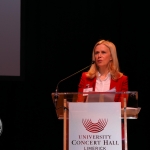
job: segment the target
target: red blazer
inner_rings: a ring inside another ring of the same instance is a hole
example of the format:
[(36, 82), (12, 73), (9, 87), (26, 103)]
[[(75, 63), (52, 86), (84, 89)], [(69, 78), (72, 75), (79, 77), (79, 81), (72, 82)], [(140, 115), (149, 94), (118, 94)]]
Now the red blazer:
[[(110, 85), (110, 89), (114, 88), (114, 87), (116, 88), (116, 92), (123, 92), (128, 91), (128, 77), (124, 75), (122, 77), (116, 80), (111, 79)], [(90, 89), (92, 86), (93, 90), (94, 91), (95, 91), (96, 77), (95, 77), (92, 79), (87, 78), (86, 75), (87, 72), (83, 72), (81, 78), (80, 82), (78, 86), (78, 92), (83, 92), (83, 89), (86, 88), (87, 88), (87, 85)], [(115, 96), (115, 100), (113, 101), (120, 102), (121, 102), (121, 106), (122, 108), (124, 104), (123, 97), (127, 96), (126, 97), (127, 100), (128, 98), (126, 93), (126, 95), (124, 94), (118, 94)], [(84, 102), (86, 99), (86, 97), (81, 94), (78, 94), (77, 102)], [(124, 139), (124, 125), (122, 122), (122, 139)]]
[[(128, 91), (128, 77), (124, 75), (122, 77), (116, 80), (111, 79), (110, 85), (110, 89), (115, 88), (116, 88), (116, 92), (123, 92)], [(87, 78), (86, 73), (88, 72), (83, 72), (81, 78), (80, 82), (78, 86), (78, 92), (83, 92), (83, 89), (86, 88), (87, 88), (87, 85), (90, 89), (92, 86), (93, 90), (94, 91), (95, 91), (96, 77), (95, 77), (92, 79)], [(118, 102), (122, 102), (122, 106), (123, 105), (123, 101), (121, 99), (121, 95), (119, 95), (117, 94), (115, 98), (115, 101)], [(78, 96), (77, 102), (83, 102), (85, 101), (85, 97), (81, 96)]]

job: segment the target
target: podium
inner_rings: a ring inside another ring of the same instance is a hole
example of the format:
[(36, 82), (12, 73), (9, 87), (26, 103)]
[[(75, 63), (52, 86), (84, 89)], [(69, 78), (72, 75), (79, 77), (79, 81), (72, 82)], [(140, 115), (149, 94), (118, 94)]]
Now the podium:
[[(55, 103), (56, 107), (56, 112), (58, 119), (63, 119), (63, 150), (74, 150), (78, 149), (89, 150), (113, 149), (118, 150), (128, 150), (127, 129), (127, 119), (138, 119), (138, 115), (141, 109), (138, 105), (138, 91), (128, 91), (126, 92), (95, 92), (73, 93), (75, 92), (67, 93), (58, 93), (56, 98), (56, 93), (52, 93), (52, 98)], [(85, 101), (79, 102), (77, 101), (82, 98)], [(84, 140), (80, 139), (84, 138)], [(79, 119), (79, 124), (78, 122)]]

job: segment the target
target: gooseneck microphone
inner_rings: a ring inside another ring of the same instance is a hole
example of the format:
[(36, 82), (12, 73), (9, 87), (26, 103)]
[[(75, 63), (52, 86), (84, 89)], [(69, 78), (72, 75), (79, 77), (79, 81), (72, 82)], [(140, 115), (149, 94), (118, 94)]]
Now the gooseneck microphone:
[(93, 64), (95, 63), (95, 61), (91, 61), (93, 62), (88, 66), (80, 70), (65, 78), (59, 81), (57, 84), (54, 97), (54, 103), (56, 109), (58, 97), (58, 85), (62, 82), (77, 74), (84, 70), (88, 68)]

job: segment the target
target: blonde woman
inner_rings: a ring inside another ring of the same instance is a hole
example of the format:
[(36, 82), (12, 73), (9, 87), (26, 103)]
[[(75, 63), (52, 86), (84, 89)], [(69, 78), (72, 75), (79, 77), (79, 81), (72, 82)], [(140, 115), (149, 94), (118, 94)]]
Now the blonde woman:
[[(92, 55), (92, 59), (95, 63), (91, 65), (91, 66), (88, 72), (83, 72), (81, 77), (80, 82), (78, 86), (78, 92), (84, 92), (84, 90), (90, 89), (90, 91), (101, 92), (106, 92), (114, 88), (116, 91), (117, 92), (123, 92), (128, 91), (128, 77), (124, 75), (119, 70), (119, 65), (117, 56), (116, 47), (113, 43), (107, 40), (99, 40), (95, 45), (93, 49)], [(123, 107), (123, 102), (121, 99), (121, 98), (119, 94), (115, 96), (115, 101), (120, 102), (121, 102), (121, 107)], [(79, 102), (84, 102), (86, 99), (87, 98), (80, 95), (77, 100)]]
[[(113, 43), (107, 40), (99, 40), (95, 45), (93, 49), (92, 55), (92, 59), (95, 63), (91, 65), (91, 66), (88, 72), (83, 72), (81, 77), (80, 82), (78, 86), (78, 92), (88, 92), (88, 88), (90, 91), (99, 92), (106, 92), (112, 89), (115, 89), (116, 92), (124, 92), (128, 91), (128, 77), (124, 75), (120, 72), (119, 67), (119, 65), (117, 56), (116, 47)], [(114, 100), (114, 101), (119, 102), (121, 102), (121, 106), (122, 108), (124, 104), (123, 97), (126, 95), (126, 99), (127, 99), (127, 95), (126, 94), (116, 94)], [(87, 97), (82, 95), (83, 94), (78, 94), (78, 97), (77, 102), (85, 102)], [(122, 121), (122, 149), (124, 149), (124, 126)]]

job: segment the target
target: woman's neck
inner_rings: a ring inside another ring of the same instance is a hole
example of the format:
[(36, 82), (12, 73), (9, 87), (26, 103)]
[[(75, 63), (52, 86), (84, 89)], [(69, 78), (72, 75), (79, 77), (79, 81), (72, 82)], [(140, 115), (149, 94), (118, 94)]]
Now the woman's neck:
[(109, 72), (108, 68), (100, 68), (99, 71), (100, 74), (103, 75), (107, 75)]
[(109, 72), (108, 68), (101, 68), (100, 70), (99, 68), (100, 78), (101, 79), (103, 79), (101, 80), (105, 79)]

